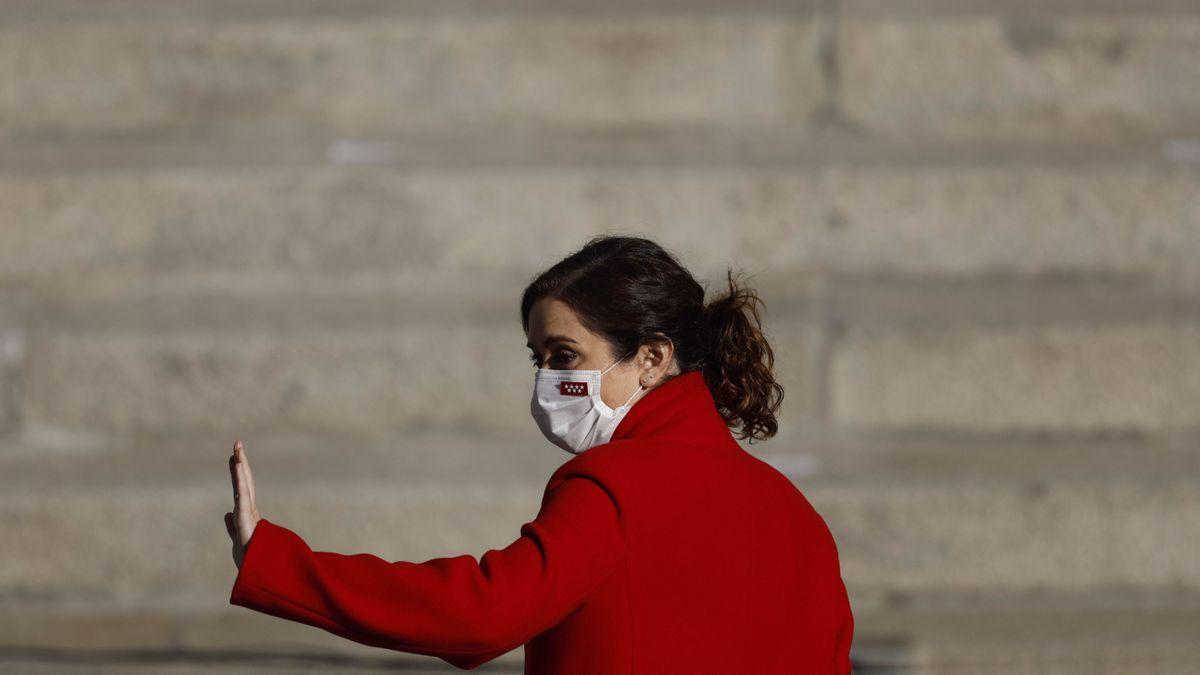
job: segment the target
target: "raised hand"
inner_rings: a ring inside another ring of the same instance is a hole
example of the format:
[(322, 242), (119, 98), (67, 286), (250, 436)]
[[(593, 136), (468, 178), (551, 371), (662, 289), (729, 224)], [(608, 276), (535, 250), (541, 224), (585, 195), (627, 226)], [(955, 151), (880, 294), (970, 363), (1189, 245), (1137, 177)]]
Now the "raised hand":
[(235, 563), (240, 571), (246, 550), (260, 516), (256, 506), (252, 473), (241, 441), (239, 439), (235, 444), (233, 453), (229, 460), (229, 465), (234, 495), (234, 510), (224, 515), (225, 524), (232, 541), (232, 554)]

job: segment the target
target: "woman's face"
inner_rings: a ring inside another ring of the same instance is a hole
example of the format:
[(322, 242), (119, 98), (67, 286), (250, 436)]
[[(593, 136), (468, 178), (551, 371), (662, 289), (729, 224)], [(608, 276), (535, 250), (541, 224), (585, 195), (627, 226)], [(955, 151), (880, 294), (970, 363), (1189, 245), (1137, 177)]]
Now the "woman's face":
[[(562, 370), (606, 370), (616, 359), (605, 341), (582, 326), (569, 306), (556, 299), (544, 298), (535, 302), (530, 311), (527, 346), (532, 350), (530, 358), (535, 367)], [(639, 373), (634, 363), (628, 362), (617, 365), (602, 376), (600, 391), (603, 402), (613, 408), (619, 406), (639, 388)]]

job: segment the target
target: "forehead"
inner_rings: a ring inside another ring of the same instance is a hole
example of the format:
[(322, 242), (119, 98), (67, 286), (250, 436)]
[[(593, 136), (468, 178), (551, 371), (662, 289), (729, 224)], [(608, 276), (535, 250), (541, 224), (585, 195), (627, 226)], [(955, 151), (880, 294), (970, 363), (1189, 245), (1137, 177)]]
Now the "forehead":
[(568, 305), (557, 299), (544, 298), (534, 303), (530, 311), (528, 333), (529, 342), (540, 348), (547, 337), (554, 336), (563, 336), (571, 338), (583, 344), (590, 344), (595, 338), (592, 333), (582, 326), (574, 312)]

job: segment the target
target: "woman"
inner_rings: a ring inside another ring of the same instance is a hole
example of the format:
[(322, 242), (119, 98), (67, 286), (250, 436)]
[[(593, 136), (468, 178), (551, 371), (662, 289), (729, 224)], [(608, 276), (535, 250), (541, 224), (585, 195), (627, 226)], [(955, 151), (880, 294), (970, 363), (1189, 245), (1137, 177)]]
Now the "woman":
[(413, 563), (311, 550), (295, 532), (258, 516), (252, 474), (240, 440), (230, 460), (236, 506), (225, 517), (239, 569), (230, 603), (317, 627), (360, 643), (439, 658), (467, 670), (523, 645), (526, 674), (718, 674), (849, 673), (853, 620), (834, 541), (822, 518), (787, 477), (741, 448), (729, 431), (735, 425), (743, 439), (772, 437), (783, 392), (772, 376), (773, 352), (761, 332), (756, 295), (729, 279), (729, 292), (706, 306), (704, 290), (670, 253), (644, 238), (601, 236), (541, 274), (523, 291), (521, 318), (536, 369), (531, 404), (533, 419), (548, 440), (573, 455), (548, 480), (537, 517), (520, 528), (520, 537), (503, 549)]

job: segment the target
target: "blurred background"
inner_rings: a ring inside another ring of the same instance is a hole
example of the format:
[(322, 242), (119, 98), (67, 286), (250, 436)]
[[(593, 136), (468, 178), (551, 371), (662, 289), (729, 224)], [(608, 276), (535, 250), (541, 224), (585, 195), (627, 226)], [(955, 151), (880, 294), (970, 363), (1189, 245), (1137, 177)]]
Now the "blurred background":
[[(3, 0), (0, 22), (0, 669), (15, 672), (445, 672), (453, 668), (434, 658), (383, 651), (227, 604), (236, 570), (221, 515), (233, 506), (227, 460), (237, 439), (245, 441), (262, 515), (299, 532), (313, 548), (415, 561), (505, 547), (536, 514), (546, 478), (568, 456), (542, 439), (527, 411), (533, 376), (519, 319), (519, 294), (534, 275), (603, 231), (648, 236), (677, 254), (715, 296), (731, 266), (759, 291), (785, 397), (778, 437), (745, 447), (791, 477), (833, 529), (856, 618), (857, 673), (1151, 673), (1200, 671), (1200, 0), (628, 0), (320, 1)], [(479, 671), (522, 672), (520, 648)]]

